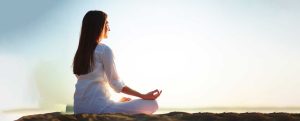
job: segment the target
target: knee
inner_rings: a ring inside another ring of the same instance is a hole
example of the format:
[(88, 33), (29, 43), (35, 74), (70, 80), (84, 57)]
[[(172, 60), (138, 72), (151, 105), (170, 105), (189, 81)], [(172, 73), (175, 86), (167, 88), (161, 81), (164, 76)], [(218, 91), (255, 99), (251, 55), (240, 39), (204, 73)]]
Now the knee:
[(159, 107), (158, 102), (155, 100), (147, 100), (141, 99), (140, 101), (144, 103), (142, 105), (146, 106), (144, 107), (140, 107), (143, 113), (147, 114), (151, 114), (157, 111)]
[(150, 101), (151, 107), (151, 114), (157, 111), (159, 107), (159, 106), (156, 100), (152, 100)]
[(156, 100), (153, 100), (154, 105), (153, 103), (154, 107), (153, 105), (155, 111), (158, 110), (159, 106)]

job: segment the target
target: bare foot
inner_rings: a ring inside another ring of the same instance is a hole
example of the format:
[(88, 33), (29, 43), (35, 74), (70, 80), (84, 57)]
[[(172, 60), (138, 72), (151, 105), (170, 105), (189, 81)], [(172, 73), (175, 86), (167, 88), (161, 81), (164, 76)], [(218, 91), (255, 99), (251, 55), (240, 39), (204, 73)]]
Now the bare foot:
[(126, 102), (131, 100), (131, 98), (123, 97), (118, 101), (121, 102)]

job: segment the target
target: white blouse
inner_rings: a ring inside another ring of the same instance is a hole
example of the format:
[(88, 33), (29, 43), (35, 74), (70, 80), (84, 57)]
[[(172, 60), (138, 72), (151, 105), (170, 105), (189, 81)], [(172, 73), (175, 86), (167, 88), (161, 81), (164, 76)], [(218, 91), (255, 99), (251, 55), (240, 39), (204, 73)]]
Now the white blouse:
[(110, 98), (110, 94), (108, 90), (110, 88), (112, 88), (115, 92), (120, 93), (122, 89), (125, 85), (123, 81), (119, 78), (114, 61), (113, 51), (106, 45), (101, 43), (100, 42), (95, 49), (94, 54), (94, 61), (95, 65), (93, 71), (89, 73), (82, 75), (76, 75), (77, 79), (78, 79), (75, 87), (74, 100), (74, 113), (101, 113), (102, 110), (108, 106), (114, 103)]

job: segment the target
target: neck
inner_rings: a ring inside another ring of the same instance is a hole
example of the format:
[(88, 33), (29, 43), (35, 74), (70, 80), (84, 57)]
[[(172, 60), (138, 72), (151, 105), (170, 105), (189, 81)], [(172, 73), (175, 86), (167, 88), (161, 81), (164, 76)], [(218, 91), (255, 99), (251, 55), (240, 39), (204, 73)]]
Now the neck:
[(98, 44), (101, 44), (102, 39), (100, 37), (97, 41)]

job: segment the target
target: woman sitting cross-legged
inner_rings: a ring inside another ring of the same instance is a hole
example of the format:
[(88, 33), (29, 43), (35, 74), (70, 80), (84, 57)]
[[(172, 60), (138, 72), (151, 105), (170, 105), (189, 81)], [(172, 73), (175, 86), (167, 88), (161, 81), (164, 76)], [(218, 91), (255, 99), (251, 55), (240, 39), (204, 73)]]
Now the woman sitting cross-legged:
[[(116, 113), (139, 114), (137, 113), (152, 114), (158, 109), (158, 105), (155, 99), (160, 96), (161, 92), (157, 89), (145, 94), (142, 94), (132, 89), (126, 85), (124, 83), (119, 77), (115, 67), (113, 51), (112, 52), (111, 48), (100, 42), (107, 37), (110, 30), (108, 23), (107, 14), (101, 11), (90, 11), (86, 13), (83, 19), (79, 43), (73, 62), (73, 72), (77, 78), (77, 82), (75, 86), (74, 101), (74, 114), (85, 113)], [(142, 99), (138, 99), (122, 98), (119, 102), (111, 101), (108, 89), (111, 88), (118, 93), (122, 92), (123, 93), (141, 98)]]

